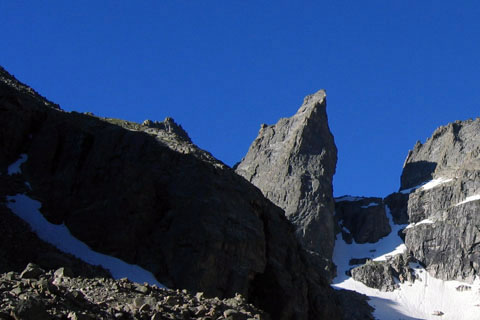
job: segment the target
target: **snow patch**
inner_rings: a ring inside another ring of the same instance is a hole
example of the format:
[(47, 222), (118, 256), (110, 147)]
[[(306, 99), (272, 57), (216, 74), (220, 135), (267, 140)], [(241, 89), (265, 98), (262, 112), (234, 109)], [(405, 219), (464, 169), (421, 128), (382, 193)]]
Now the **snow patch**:
[(399, 193), (406, 194), (408, 194), (412, 192), (418, 188), (420, 186), (415, 186), (417, 187), (414, 187), (407, 189), (400, 190)]
[(16, 161), (8, 167), (8, 175), (19, 174), (23, 173), (22, 172), (21, 169), (21, 165), (27, 161), (28, 157), (26, 154), (21, 154), (18, 160)]
[(440, 185), (448, 182), (453, 180), (454, 179), (441, 177), (425, 182), (424, 182), (414, 187), (408, 189), (400, 190), (399, 192), (403, 194), (408, 194), (416, 190), (416, 189), (427, 190), (431, 189)]
[(365, 209), (366, 208), (367, 208), (375, 206), (379, 206), (380, 205), (379, 203), (371, 202), (370, 204), (363, 206), (360, 207)]
[[(406, 225), (395, 225), (388, 207), (386, 208), (392, 231), (388, 236), (373, 244), (369, 243), (361, 244), (356, 243), (348, 244), (338, 234), (335, 244), (333, 260), (337, 267), (337, 276), (333, 281), (332, 286), (336, 289), (348, 289), (370, 296), (369, 304), (375, 308), (373, 316), (377, 319), (402, 319), (406, 320), (433, 319), (465, 320), (470, 319), (478, 319), (480, 311), (480, 280), (476, 279), (473, 284), (469, 284), (471, 290), (461, 292), (455, 289), (464, 283), (456, 281), (444, 281), (433, 277), (417, 263), (410, 264), (418, 278), (414, 283), (399, 283), (400, 288), (392, 292), (382, 292), (376, 289), (370, 288), (346, 275), (345, 272), (352, 268), (349, 264), (350, 259), (368, 257), (375, 261), (384, 260), (388, 256), (403, 252), (406, 248), (403, 242), (398, 235), (398, 231), (406, 227)], [(434, 223), (430, 219), (425, 219), (417, 223)], [(433, 314), (438, 311), (445, 314), (441, 317)]]
[(135, 282), (142, 283), (146, 282), (152, 285), (155, 284), (160, 287), (165, 287), (154, 278), (153, 274), (136, 265), (129, 264), (119, 259), (93, 251), (86, 244), (75, 238), (64, 224), (60, 225), (56, 225), (49, 222), (45, 219), (39, 210), (42, 207), (40, 202), (32, 199), (23, 194), (16, 194), (18, 195), (6, 197), (8, 201), (7, 205), (15, 214), (27, 222), (38, 236), (45, 241), (50, 243), (55, 246), (60, 250), (74, 255), (86, 262), (95, 265), (100, 265), (109, 270), (115, 279), (126, 277)]
[(452, 179), (450, 178), (446, 178), (440, 177), (427, 182), (420, 188), (423, 190), (429, 190), (445, 183), (452, 181)]
[(342, 226), (342, 229), (345, 233), (350, 234), (351, 232), (344, 226)]
[(423, 224), (433, 224), (434, 222), (433, 220), (429, 219), (425, 219), (416, 223), (412, 223), (408, 225), (405, 229), (407, 229)]
[(473, 195), (468, 197), (463, 201), (455, 205), (456, 206), (458, 206), (464, 204), (468, 202), (479, 200), (480, 200), (480, 194), (476, 194), (478, 195)]
[(389, 252), (374, 258), (373, 261), (385, 261), (388, 259), (386, 258), (392, 257), (398, 254), (402, 254), (406, 252), (407, 250), (407, 248), (405, 244), (403, 243), (395, 247), (393, 250)]

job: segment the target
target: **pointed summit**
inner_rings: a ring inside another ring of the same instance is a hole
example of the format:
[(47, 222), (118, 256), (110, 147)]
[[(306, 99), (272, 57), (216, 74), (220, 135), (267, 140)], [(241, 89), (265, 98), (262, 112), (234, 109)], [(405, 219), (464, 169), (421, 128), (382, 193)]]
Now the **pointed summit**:
[(259, 188), (267, 198), (284, 210), (287, 217), (295, 226), (297, 235), (305, 247), (329, 261), (332, 255), (334, 242), (334, 224), (333, 219), (334, 207), (332, 181), (336, 166), (337, 152), (333, 136), (329, 130), (326, 109), (326, 95), (325, 90), (320, 90), (314, 94), (307, 96), (295, 115), (290, 118), (282, 118), (275, 125), (267, 126), (262, 126), (258, 136), (252, 144), (246, 156), (238, 166), (236, 171)]

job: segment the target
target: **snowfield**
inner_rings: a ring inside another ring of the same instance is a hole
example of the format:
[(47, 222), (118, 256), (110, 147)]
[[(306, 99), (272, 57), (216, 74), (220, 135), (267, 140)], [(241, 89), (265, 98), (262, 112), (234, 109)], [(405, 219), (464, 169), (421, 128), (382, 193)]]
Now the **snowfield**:
[(21, 174), (21, 170), (20, 166), (27, 161), (28, 157), (26, 154), (21, 154), (19, 159), (12, 164), (8, 167), (8, 175), (19, 174)]
[[(153, 274), (136, 265), (132, 265), (114, 257), (96, 252), (89, 248), (86, 244), (75, 238), (64, 224), (60, 225), (55, 225), (46, 220), (39, 210), (41, 207), (41, 203), (28, 197), (25, 193), (7, 197), (7, 206), (11, 211), (29, 224), (33, 231), (43, 240), (53, 245), (63, 252), (70, 253), (84, 261), (93, 265), (100, 265), (111, 272), (112, 276), (117, 279), (126, 277), (135, 282), (142, 283), (146, 282), (153, 286), (153, 284), (163, 288), (165, 287), (154, 278)], [(8, 175), (21, 173), (20, 165), (28, 160), (26, 155), (21, 155), (20, 159), (8, 167)]]
[(416, 223), (412, 223), (406, 226), (406, 230), (407, 229), (423, 224), (433, 224), (434, 222), (433, 220), (429, 219), (426, 219), (422, 220)]
[[(333, 260), (337, 267), (337, 276), (333, 281), (332, 287), (340, 289), (348, 289), (370, 296), (369, 304), (375, 308), (374, 315), (377, 320), (407, 320), (416, 319), (467, 320), (480, 319), (480, 280), (476, 279), (473, 284), (464, 283), (456, 281), (444, 281), (433, 277), (426, 272), (424, 268), (417, 264), (410, 264), (418, 278), (414, 283), (399, 283), (400, 288), (392, 292), (382, 292), (376, 289), (370, 288), (346, 275), (345, 272), (355, 266), (349, 266), (349, 260), (353, 258), (369, 258), (376, 261), (383, 260), (389, 255), (393, 255), (403, 252), (407, 249), (398, 235), (398, 231), (406, 227), (406, 225), (395, 225), (387, 206), (387, 214), (393, 231), (387, 236), (375, 243), (358, 244), (353, 241), (351, 245), (342, 240), (341, 234), (337, 235), (334, 252)], [(455, 288), (462, 286), (468, 286), (466, 291), (459, 291)], [(431, 223), (426, 221), (417, 223)]]

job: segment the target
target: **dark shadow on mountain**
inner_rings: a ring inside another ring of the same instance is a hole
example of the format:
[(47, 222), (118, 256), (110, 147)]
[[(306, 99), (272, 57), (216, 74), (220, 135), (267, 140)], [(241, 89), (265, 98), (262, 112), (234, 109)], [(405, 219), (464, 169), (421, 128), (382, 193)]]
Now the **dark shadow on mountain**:
[(433, 173), (437, 166), (437, 162), (421, 161), (416, 162), (407, 163), (404, 168), (402, 172), (401, 179), (401, 183), (400, 190), (412, 188), (417, 186), (423, 182), (433, 179)]

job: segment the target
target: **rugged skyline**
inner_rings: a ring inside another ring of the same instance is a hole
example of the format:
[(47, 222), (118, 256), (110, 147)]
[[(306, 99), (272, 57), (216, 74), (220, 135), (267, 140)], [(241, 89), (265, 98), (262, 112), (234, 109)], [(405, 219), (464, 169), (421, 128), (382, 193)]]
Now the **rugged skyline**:
[(476, 3), (371, 1), (367, 3), (345, 1), (338, 3), (302, 1), (295, 3), (280, 0), (274, 7), (267, 3), (209, 1), (198, 3), (173, 1), (130, 3), (84, 1), (75, 4), (58, 1), (48, 4), (5, 1), (0, 4), (0, 16), (4, 32), (0, 61), (8, 70), (65, 109), (141, 122), (146, 119), (162, 121), (169, 115), (183, 126), (195, 143), (229, 165), (241, 160), (259, 130), (259, 123), (275, 124), (281, 117), (291, 117), (304, 96), (323, 88), (327, 90), (329, 124), (339, 150), (337, 172), (334, 178), (334, 193), (373, 196), (384, 196), (398, 188), (403, 161), (417, 140), (424, 140), (439, 126), (452, 121), (478, 117), (478, 95), (477, 84), (479, 47), (476, 41), (480, 28), (478, 21), (480, 5)]

